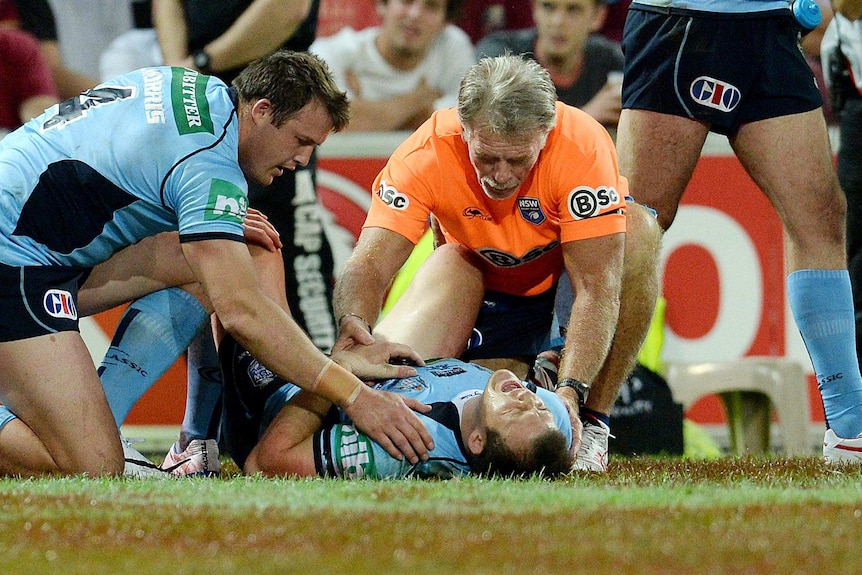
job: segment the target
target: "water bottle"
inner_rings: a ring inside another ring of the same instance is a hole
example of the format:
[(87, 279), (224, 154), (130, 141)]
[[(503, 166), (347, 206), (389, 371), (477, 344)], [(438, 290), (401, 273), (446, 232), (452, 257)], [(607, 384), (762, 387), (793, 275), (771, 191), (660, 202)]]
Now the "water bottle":
[(791, 3), (791, 9), (803, 33), (808, 33), (817, 27), (820, 23), (822, 19), (822, 15), (820, 7), (815, 0), (793, 0)]

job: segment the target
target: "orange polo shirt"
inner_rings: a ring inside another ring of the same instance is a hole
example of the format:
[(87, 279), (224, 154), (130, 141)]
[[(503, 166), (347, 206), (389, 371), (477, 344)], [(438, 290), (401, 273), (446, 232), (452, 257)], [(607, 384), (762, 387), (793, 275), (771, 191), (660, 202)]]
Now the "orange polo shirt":
[(397, 232), (415, 244), (427, 229), (430, 213), (438, 219), (448, 242), (461, 244), (473, 250), (481, 259), (487, 289), (515, 295), (537, 295), (551, 288), (563, 271), (561, 243), (624, 232), (626, 180), (619, 175), (615, 147), (606, 129), (581, 110), (557, 102), (557, 121), (535, 165), (516, 194), (505, 200), (492, 200), (484, 194), (469, 156), (455, 108), (440, 110), (397, 148), (374, 182), (372, 204), (363, 227), (378, 227)]

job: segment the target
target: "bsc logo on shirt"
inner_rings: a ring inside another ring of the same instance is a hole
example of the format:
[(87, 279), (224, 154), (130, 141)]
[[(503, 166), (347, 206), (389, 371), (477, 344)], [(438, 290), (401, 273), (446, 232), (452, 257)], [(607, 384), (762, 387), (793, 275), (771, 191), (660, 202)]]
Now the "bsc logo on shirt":
[(204, 217), (205, 221), (223, 220), (241, 223), (246, 214), (248, 203), (246, 195), (240, 188), (229, 182), (215, 178), (211, 182), (211, 186)]
[(409, 198), (405, 195), (397, 191), (397, 189), (386, 184), (385, 180), (382, 180), (377, 192), (378, 197), (388, 206), (395, 209), (404, 210), (409, 206)]
[(50, 316), (57, 318), (63, 318), (73, 320), (78, 320), (77, 310), (71, 294), (67, 291), (54, 289), (50, 289), (45, 294), (43, 298), (43, 307)]
[(619, 202), (619, 194), (613, 187), (602, 187), (595, 189), (584, 186), (575, 189), (569, 194), (568, 203), (569, 210), (574, 219), (578, 220), (591, 217), (599, 213), (601, 209)]

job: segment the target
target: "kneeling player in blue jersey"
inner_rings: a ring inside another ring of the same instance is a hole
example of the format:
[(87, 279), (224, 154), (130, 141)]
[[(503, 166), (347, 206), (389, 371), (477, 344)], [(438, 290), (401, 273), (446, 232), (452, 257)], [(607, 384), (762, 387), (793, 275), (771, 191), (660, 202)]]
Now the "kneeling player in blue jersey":
[(278, 373), (346, 408), (362, 428), (393, 451), (418, 462), (432, 446), (429, 436), (402, 397), (376, 392), (341, 367), (333, 367), (291, 317), (264, 295), (245, 244), (248, 181), (267, 186), (283, 172), (307, 164), (315, 147), (350, 121), (347, 96), (338, 89), (324, 62), (311, 54), (278, 51), (248, 65), (229, 87), (217, 79), (178, 67), (147, 68), (116, 78), (55, 106), (2, 139), (0, 147), (0, 475), (25, 476), (48, 474), (112, 475), (124, 471), (124, 452), (113, 416), (89, 352), (79, 332), (79, 319), (165, 288), (197, 283), (211, 306), (206, 309), (177, 289), (173, 300), (205, 321), (213, 309), (227, 329)]
[[(418, 414), (435, 441), (428, 459), (412, 465), (407, 459), (397, 459), (355, 427), (348, 416), (329, 402), (280, 379), (255, 359), (229, 335), (219, 346), (225, 378), (223, 438), (233, 459), (249, 474), (260, 473), (269, 476), (323, 476), (349, 479), (419, 477), (449, 478), (470, 473), (505, 476), (558, 476), (571, 470), (579, 436), (577, 428), (573, 445), (573, 420), (562, 396), (523, 382), (508, 370), (494, 371), (455, 359), (436, 359), (416, 368), (417, 376), (382, 381), (373, 385), (377, 389), (396, 393), (431, 406), (430, 412)], [(340, 363), (349, 366), (351, 354), (368, 352), (369, 346), (333, 354)]]

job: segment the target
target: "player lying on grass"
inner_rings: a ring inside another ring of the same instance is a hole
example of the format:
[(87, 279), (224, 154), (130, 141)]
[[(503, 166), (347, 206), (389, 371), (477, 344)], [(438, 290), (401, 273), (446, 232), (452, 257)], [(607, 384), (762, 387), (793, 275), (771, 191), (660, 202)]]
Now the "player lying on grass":
[[(570, 471), (581, 433), (575, 389), (564, 387), (554, 393), (522, 382), (508, 370), (493, 371), (454, 359), (441, 359), (417, 366), (415, 376), (377, 382), (372, 386), (431, 406), (431, 412), (418, 414), (435, 441), (428, 459), (414, 464), (390, 456), (382, 447), (357, 430), (348, 416), (329, 402), (280, 379), (258, 362), (231, 337), (217, 334), (226, 388), (221, 432), (229, 453), (245, 472), (276, 476), (330, 476), (347, 478), (450, 477), (472, 472), (507, 476), (540, 473), (549, 477)], [(333, 352), (332, 359), (361, 377), (368, 363), (392, 361), (409, 348), (386, 342), (385, 331), (395, 332), (395, 326), (422, 325), (421, 315), (434, 306), (395, 307), (374, 332), (379, 340), (368, 346), (357, 346)], [(430, 256), (425, 268), (437, 281), (436, 295), (456, 301), (468, 280), (458, 270), (464, 254), (458, 246), (442, 246)], [(399, 341), (432, 358), (445, 339), (435, 326), (445, 325), (449, 337), (466, 338), (472, 327), (467, 318), (428, 317), (424, 324), (429, 328), (399, 332)], [(270, 260), (272, 265), (264, 274), (268, 284), (278, 285), (279, 261), (261, 249), (254, 260)], [(282, 289), (272, 293), (277, 302)]]
[[(220, 344), (225, 376), (225, 397), (223, 417), (223, 438), (233, 459), (249, 474), (261, 473), (267, 476), (320, 476), (350, 479), (420, 477), (448, 478), (473, 472), (481, 475), (526, 476), (536, 473), (551, 477), (571, 471), (573, 460), (572, 421), (562, 399), (550, 391), (521, 382), (511, 371), (494, 371), (455, 359), (434, 360), (417, 368), (418, 375), (402, 379), (391, 379), (374, 384), (375, 389), (397, 393), (432, 406), (431, 412), (418, 414), (433, 438), (435, 447), (429, 451), (429, 459), (414, 464), (391, 456), (365, 434), (357, 430), (349, 418), (332, 404), (273, 375), (229, 336)], [(350, 350), (333, 355), (348, 366)]]
[[(429, 455), (435, 462), (415, 467), (397, 457), (382, 454), (382, 446), (357, 433), (343, 410), (338, 413), (343, 425), (339, 426), (335, 452), (345, 452), (344, 442), (349, 435), (375, 454), (377, 476), (395, 476), (409, 474), (445, 476), (476, 470), (488, 471), (489, 460), (498, 474), (528, 474), (543, 468), (547, 476), (570, 470), (573, 450), (580, 444), (581, 426), (577, 414), (577, 392), (564, 386), (556, 394), (540, 389), (538, 397), (508, 372), (492, 372), (467, 364), (436, 363), (426, 368), (414, 348), (431, 357), (439, 354), (447, 338), (467, 339), (471, 326), (464, 315), (451, 317), (432, 316), (433, 302), (429, 304), (399, 305), (374, 330), (379, 339), (371, 345), (356, 345), (336, 351), (331, 358), (361, 379), (396, 378), (376, 385), (377, 390), (396, 392), (406, 404), (416, 409), (433, 437), (445, 442), (444, 448), (433, 447)], [(313, 452), (306, 449), (313, 435), (320, 429), (330, 404), (314, 396), (295, 396), (299, 388), (280, 379), (254, 359), (216, 324), (226, 383), (223, 435), (230, 454), (242, 468), (250, 452), (261, 440), (250, 471), (267, 470), (272, 474), (315, 474)], [(431, 277), (439, 282), (435, 293), (456, 302), (471, 280), (458, 269), (464, 264), (462, 248), (453, 245), (440, 247), (429, 257), (427, 273), (418, 275), (414, 282), (421, 283)], [(276, 250), (259, 239), (249, 248), (262, 291), (286, 313), (288, 308), (283, 289), (284, 269)], [(218, 474), (218, 456), (214, 440), (205, 441), (207, 447), (184, 455), (179, 474)], [(124, 356), (138, 364), (140, 353), (169, 353), (162, 345), (142, 345), (139, 337), (136, 345), (124, 345)], [(295, 463), (300, 453), (312, 455), (307, 468), (284, 468), (278, 454), (289, 449)], [(499, 443), (511, 447), (503, 459), (486, 446)], [(419, 367), (386, 364), (396, 359), (411, 361)], [(542, 448), (527, 447), (540, 436), (547, 436)], [(407, 341), (407, 345), (387, 341), (389, 332)], [(428, 417), (422, 417), (423, 400), (433, 404)], [(202, 299), (202, 293), (191, 285), (183, 287)], [(494, 414), (502, 409), (513, 411), (496, 419)], [(416, 320), (425, 316), (431, 318), (424, 325)], [(182, 311), (173, 305), (170, 312), (176, 315)], [(270, 431), (261, 439), (261, 432), (269, 427)], [(288, 402), (283, 416), (277, 413)]]

